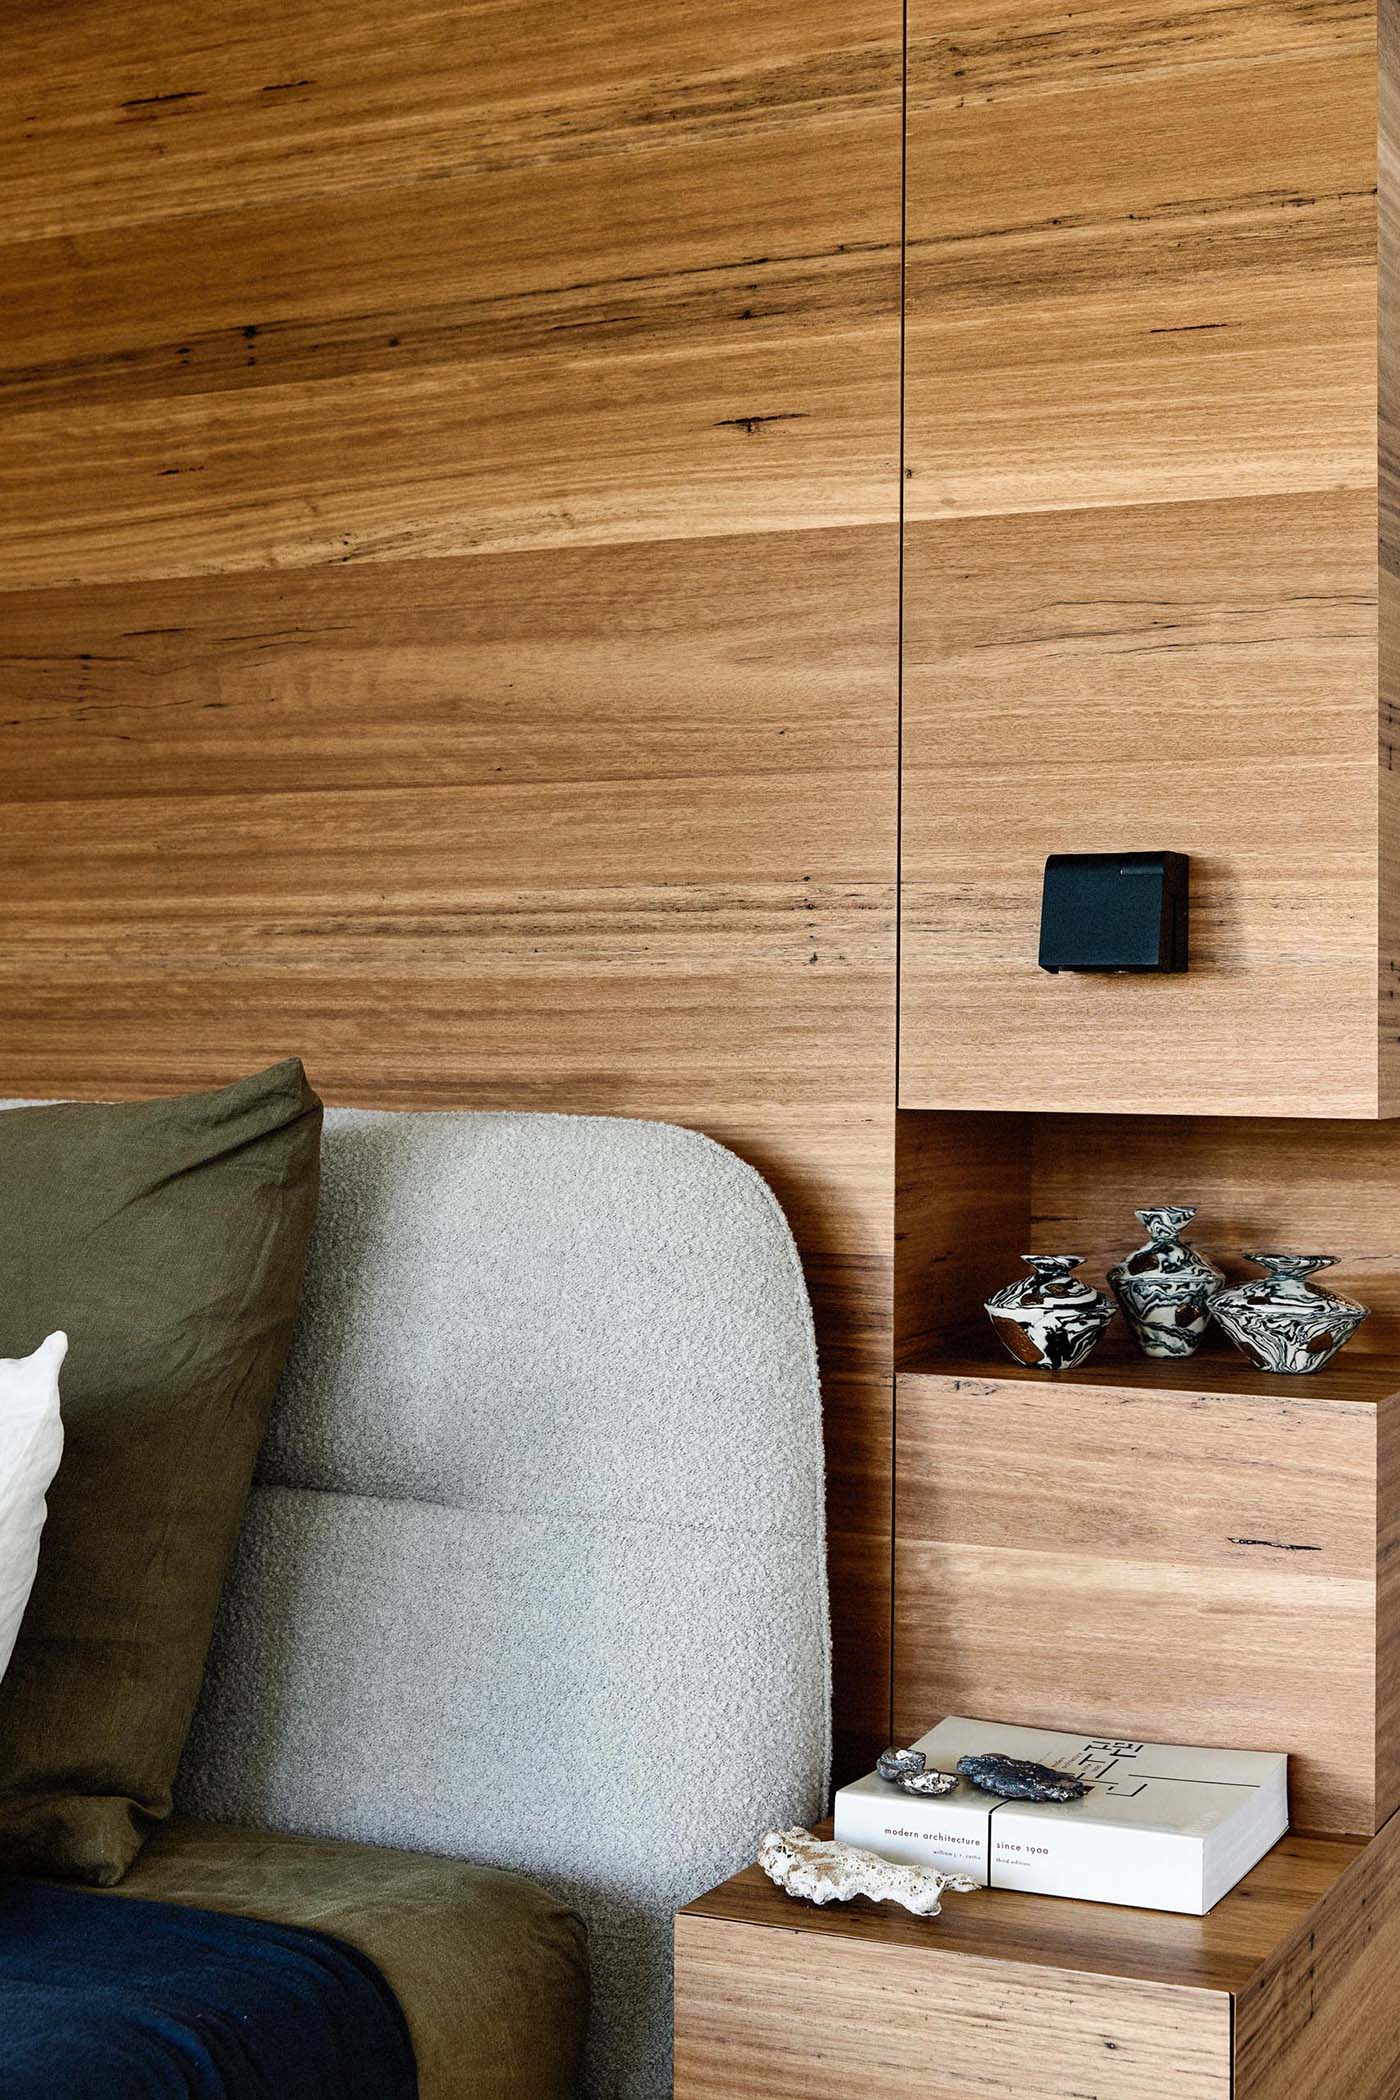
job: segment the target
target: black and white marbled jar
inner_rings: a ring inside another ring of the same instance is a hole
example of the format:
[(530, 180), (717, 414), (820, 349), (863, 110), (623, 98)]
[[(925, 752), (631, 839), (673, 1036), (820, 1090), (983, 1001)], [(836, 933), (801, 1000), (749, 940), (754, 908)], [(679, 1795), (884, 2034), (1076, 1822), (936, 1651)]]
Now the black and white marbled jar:
[(1005, 1286), (986, 1301), (984, 1307), (1005, 1349), (1017, 1362), (1052, 1371), (1073, 1369), (1086, 1359), (1117, 1312), (1112, 1299), (1071, 1274), (1083, 1262), (1083, 1255), (1022, 1255), (1032, 1274)]
[(1179, 1235), (1196, 1214), (1194, 1206), (1157, 1206), (1136, 1210), (1135, 1215), (1148, 1231), (1149, 1241), (1108, 1271), (1108, 1282), (1144, 1354), (1154, 1358), (1186, 1358), (1195, 1352), (1207, 1331), (1211, 1301), (1224, 1286), (1224, 1276), (1205, 1255)]
[(1263, 1371), (1282, 1373), (1310, 1373), (1325, 1366), (1368, 1316), (1369, 1309), (1343, 1296), (1316, 1288), (1305, 1281), (1309, 1275), (1336, 1262), (1333, 1256), (1250, 1252), (1243, 1256), (1267, 1273), (1221, 1291), (1212, 1302), (1211, 1313), (1224, 1333)]

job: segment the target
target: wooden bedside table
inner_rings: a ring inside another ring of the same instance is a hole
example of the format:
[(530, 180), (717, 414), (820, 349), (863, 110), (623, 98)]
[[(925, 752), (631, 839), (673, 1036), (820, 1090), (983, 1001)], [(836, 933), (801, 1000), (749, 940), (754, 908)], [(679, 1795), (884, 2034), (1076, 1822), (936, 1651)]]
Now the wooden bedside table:
[(1212, 2100), (1391, 2100), (1400, 2085), (1400, 1815), (1373, 1841), (1287, 1837), (1205, 1919), (988, 1890), (946, 1898), (942, 1916), (928, 1921), (864, 1901), (821, 1909), (784, 1896), (754, 1866), (689, 1906), (676, 1919), (676, 2100)]

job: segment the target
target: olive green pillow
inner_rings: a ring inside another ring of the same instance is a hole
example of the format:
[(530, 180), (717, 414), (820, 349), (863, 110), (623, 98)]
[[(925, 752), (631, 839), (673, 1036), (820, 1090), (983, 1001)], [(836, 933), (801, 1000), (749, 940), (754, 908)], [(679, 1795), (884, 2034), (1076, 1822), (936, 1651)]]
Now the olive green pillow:
[(0, 1866), (108, 1885), (121, 1878), (154, 1823), (170, 1813), (172, 1783), (199, 1690), (216, 1607), (294, 1321), (318, 1191), (321, 1105), (294, 1059), (222, 1090), (139, 1103), (48, 1105), (0, 1112), (0, 1355), (22, 1355), (57, 1327), (71, 1339), (61, 1387), (66, 1451), (51, 1490), (38, 1573), (0, 1696)]

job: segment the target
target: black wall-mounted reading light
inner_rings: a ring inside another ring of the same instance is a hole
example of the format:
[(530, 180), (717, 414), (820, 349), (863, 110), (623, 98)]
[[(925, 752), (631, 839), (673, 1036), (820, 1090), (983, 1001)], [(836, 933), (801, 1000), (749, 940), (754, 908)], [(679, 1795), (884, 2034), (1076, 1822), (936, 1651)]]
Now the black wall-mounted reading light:
[(1045, 863), (1038, 964), (1048, 972), (1182, 972), (1188, 970), (1188, 856), (1171, 852), (1052, 854)]

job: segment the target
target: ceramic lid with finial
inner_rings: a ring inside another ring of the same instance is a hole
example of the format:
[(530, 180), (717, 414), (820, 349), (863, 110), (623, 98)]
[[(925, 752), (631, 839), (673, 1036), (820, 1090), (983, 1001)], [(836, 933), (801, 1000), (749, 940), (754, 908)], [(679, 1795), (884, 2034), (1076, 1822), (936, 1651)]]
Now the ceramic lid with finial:
[(1103, 1296), (1084, 1280), (1074, 1276), (1072, 1272), (1083, 1265), (1085, 1257), (1077, 1254), (1046, 1254), (1024, 1253), (1019, 1257), (1033, 1274), (1013, 1280), (986, 1301), (987, 1308), (1050, 1304), (1068, 1307), (1091, 1304)]

